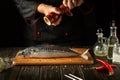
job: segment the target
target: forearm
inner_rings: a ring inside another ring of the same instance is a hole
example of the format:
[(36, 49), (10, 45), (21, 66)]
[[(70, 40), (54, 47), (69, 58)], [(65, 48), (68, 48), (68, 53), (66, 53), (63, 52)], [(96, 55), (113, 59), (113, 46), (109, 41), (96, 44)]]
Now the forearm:
[(26, 18), (33, 18), (35, 12), (37, 8), (37, 6), (42, 2), (39, 0), (40, 1), (28, 0), (14, 0), (18, 9), (23, 17)]

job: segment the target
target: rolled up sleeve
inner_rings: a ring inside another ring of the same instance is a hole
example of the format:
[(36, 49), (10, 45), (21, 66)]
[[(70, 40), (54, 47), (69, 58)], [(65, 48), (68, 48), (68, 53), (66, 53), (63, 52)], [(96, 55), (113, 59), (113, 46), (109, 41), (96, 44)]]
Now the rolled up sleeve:
[(19, 11), (22, 15), (24, 18), (33, 18), (36, 11), (37, 7), (41, 2), (40, 0), (37, 1), (37, 0), (36, 1), (32, 0), (14, 0)]

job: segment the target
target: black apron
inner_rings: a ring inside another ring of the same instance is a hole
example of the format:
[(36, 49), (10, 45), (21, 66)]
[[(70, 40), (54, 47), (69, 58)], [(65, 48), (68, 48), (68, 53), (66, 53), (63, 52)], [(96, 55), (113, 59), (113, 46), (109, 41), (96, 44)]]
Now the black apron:
[[(43, 15), (40, 15), (40, 18), (38, 17), (35, 23), (31, 27), (27, 27), (26, 32), (27, 32), (26, 35), (28, 40), (31, 41), (32, 41), (38, 44), (43, 43), (61, 44), (69, 44), (67, 45), (71, 44), (84, 45), (84, 46), (87, 45), (93, 45), (96, 39), (95, 38), (96, 34), (95, 17), (92, 12), (90, 15), (85, 16), (81, 13), (80, 12), (78, 8), (76, 8), (72, 10), (73, 15), (72, 17), (64, 15), (63, 14), (62, 20), (60, 24), (61, 25), (59, 25), (55, 27), (49, 26), (45, 23), (43, 19)], [(44, 3), (48, 4), (49, 3), (51, 5), (55, 6), (59, 6), (62, 2), (61, 0), (44, 0)]]

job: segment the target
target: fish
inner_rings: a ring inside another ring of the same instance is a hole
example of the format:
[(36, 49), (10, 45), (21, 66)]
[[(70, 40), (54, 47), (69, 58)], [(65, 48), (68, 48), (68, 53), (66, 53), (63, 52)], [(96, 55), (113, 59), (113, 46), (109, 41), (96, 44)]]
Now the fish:
[(34, 46), (28, 47), (18, 52), (17, 55), (22, 56), (25, 58), (59, 58), (74, 57), (81, 55), (79, 54), (78, 53), (73, 51), (67, 47), (63, 47), (56, 45), (40, 45), (38, 46)]

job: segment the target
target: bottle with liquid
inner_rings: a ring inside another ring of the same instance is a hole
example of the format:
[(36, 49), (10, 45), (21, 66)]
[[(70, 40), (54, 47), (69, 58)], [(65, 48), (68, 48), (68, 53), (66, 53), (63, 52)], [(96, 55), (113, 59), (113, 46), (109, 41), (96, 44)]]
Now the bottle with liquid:
[(97, 34), (97, 38), (98, 38), (96, 43), (95, 44), (93, 49), (95, 56), (106, 56), (107, 54), (108, 49), (107, 44), (107, 38), (103, 37), (103, 31), (100, 27), (97, 31), (96, 36)]
[(112, 22), (112, 26), (110, 28), (110, 36), (108, 38), (108, 51), (107, 58), (108, 60), (112, 60), (113, 55), (113, 51), (114, 45), (119, 44), (119, 40), (117, 36), (117, 27), (115, 25), (115, 21), (113, 20)]

